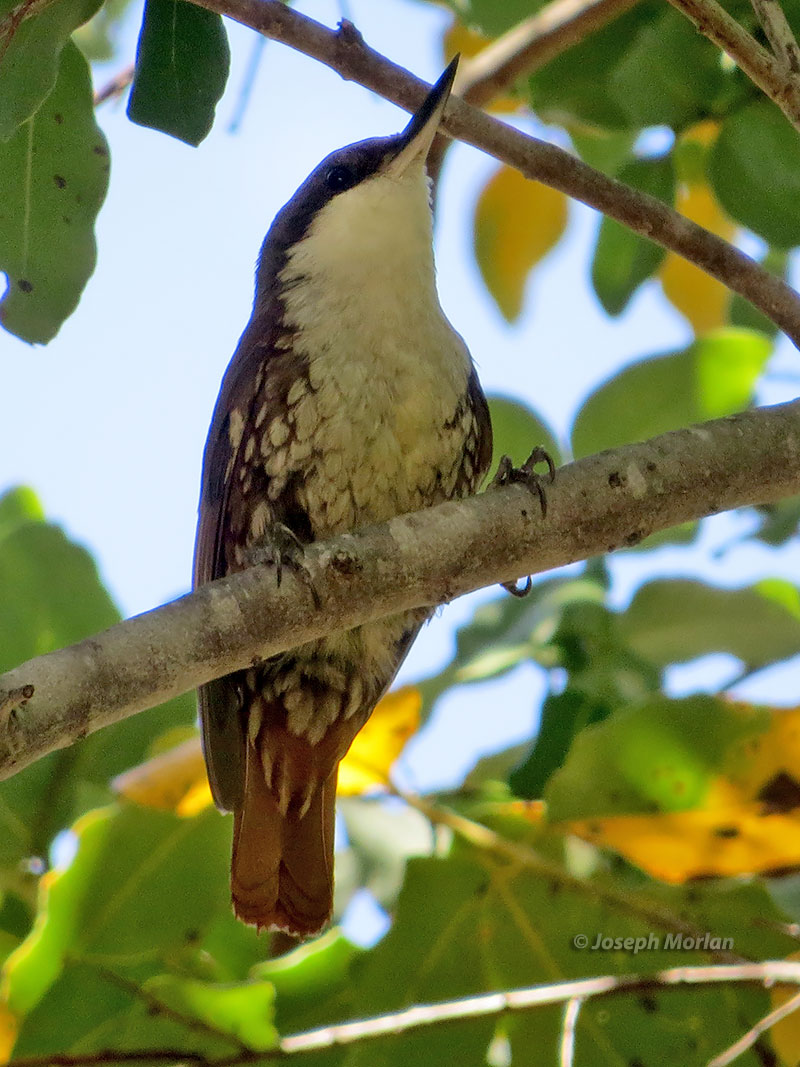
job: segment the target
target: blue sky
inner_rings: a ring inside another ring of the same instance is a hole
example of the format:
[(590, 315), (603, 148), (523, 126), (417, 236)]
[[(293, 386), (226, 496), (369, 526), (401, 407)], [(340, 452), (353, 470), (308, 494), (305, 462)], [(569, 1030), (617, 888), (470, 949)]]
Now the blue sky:
[[(219, 107), (216, 127), (198, 150), (130, 123), (120, 103), (101, 107), (98, 117), (112, 148), (111, 188), (98, 225), (99, 263), (78, 309), (51, 345), (35, 349), (0, 332), (5, 402), (0, 428), (0, 490), (20, 482), (36, 488), (50, 517), (91, 550), (124, 614), (138, 613), (184, 592), (189, 584), (202, 448), (221, 376), (250, 313), (256, 253), (274, 213), (324, 155), (351, 140), (398, 131), (407, 119), (401, 111), (316, 63), (273, 42), (266, 45), (248, 109), (236, 134), (228, 132), (252, 47), (252, 33), (229, 23), (233, 60), (228, 92)], [(497, 164), (467, 146), (457, 146), (448, 159), (440, 191), (436, 241), (440, 292), (444, 309), (473, 352), (486, 390), (523, 397), (563, 436), (583, 398), (614, 370), (646, 353), (681, 347), (691, 339), (689, 329), (647, 285), (621, 320), (608, 320), (588, 287), (589, 253), (598, 218), (592, 211), (573, 205), (568, 235), (529, 284), (525, 312), (517, 325), (507, 328), (479, 279), (472, 255), (471, 215), (478, 192)], [(544, 681), (530, 666), (497, 682), (449, 697), (406, 763), (410, 779), (419, 786), (453, 784), (478, 754), (530, 736)], [(648, 574), (702, 574), (730, 586), (773, 572), (800, 580), (800, 561), (795, 547), (776, 554), (745, 547), (714, 562), (711, 552), (745, 522), (722, 517), (710, 523), (698, 549), (629, 556), (614, 564), (618, 603)], [(443, 67), (439, 43), (449, 16), (441, 9), (407, 0), (350, 0), (347, 12), (372, 46), (432, 81)], [(450, 607), (428, 627), (407, 661), (402, 678), (419, 677), (450, 658), (453, 628), (474, 610), (474, 596)], [(750, 682), (746, 695), (798, 703), (798, 661)], [(674, 672), (675, 691), (714, 686), (732, 675), (731, 663), (718, 659)], [(297, 7), (332, 26), (342, 14), (338, 2), (318, 0)], [(98, 75), (98, 85), (134, 52), (138, 11), (128, 18), (120, 62)], [(764, 390), (764, 400), (786, 399), (793, 385), (775, 378)], [(773, 366), (794, 372), (794, 352), (784, 343)]]

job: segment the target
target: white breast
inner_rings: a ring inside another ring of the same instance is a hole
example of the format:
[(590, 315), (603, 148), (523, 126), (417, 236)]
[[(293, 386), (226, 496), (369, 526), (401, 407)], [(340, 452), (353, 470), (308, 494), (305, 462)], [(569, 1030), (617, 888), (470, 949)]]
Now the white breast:
[(384, 519), (429, 504), (439, 477), (449, 478), (464, 446), (457, 433), (445, 429), (466, 391), (471, 362), (466, 347), (443, 314), (436, 294), (427, 181), (420, 165), (398, 180), (379, 176), (335, 197), (316, 217), (306, 238), (292, 249), (279, 279), (285, 286), (285, 323), (292, 332), (294, 348), (308, 359), (310, 388), (297, 395), (290, 411), (297, 435), (287, 459), (290, 468), (304, 469), (306, 505), (318, 535)]

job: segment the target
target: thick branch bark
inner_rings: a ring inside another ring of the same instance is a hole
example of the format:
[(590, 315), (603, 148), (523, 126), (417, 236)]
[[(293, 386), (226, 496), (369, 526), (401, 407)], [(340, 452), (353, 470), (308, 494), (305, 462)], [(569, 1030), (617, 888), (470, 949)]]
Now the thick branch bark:
[[(470, 144), (517, 169), (527, 177), (541, 181), (598, 210), (645, 237), (681, 255), (751, 302), (800, 347), (800, 298), (792, 288), (728, 242), (683, 217), (663, 202), (606, 176), (561, 149), (519, 131), (451, 96), (442, 127), (453, 137)], [(355, 80), (409, 111), (419, 106), (430, 86), (368, 47), (348, 22), (337, 33), (276, 0), (191, 0), (199, 6), (226, 15), (331, 67), (346, 79)]]
[(394, 519), (389, 523), (308, 547), (306, 560), (321, 602), (316, 609), (309, 588), (289, 572), (277, 589), (273, 569), (261, 566), (212, 583), (197, 592), (132, 619), (69, 648), (41, 656), (0, 677), (0, 778), (6, 777), (53, 750), (205, 682), (329, 633), (406, 609), (443, 603), (477, 588), (556, 567), (634, 543), (653, 532), (734, 507), (766, 503), (800, 492), (800, 401), (745, 413), (657, 437), (650, 441), (599, 454), (561, 468), (548, 494), (548, 514), (543, 521), (535, 494), (518, 485)]

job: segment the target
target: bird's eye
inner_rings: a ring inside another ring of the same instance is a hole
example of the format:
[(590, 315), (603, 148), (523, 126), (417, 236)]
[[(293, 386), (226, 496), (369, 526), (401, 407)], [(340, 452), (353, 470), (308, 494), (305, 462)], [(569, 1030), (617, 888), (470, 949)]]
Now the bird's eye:
[(341, 165), (336, 165), (329, 168), (325, 175), (325, 182), (327, 187), (331, 190), (336, 192), (346, 190), (355, 184), (356, 176), (349, 167)]

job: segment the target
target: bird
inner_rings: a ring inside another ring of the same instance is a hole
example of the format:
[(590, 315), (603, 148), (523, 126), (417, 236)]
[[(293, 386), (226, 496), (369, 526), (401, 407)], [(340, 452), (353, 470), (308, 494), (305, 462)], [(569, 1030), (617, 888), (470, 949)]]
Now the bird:
[[(425, 164), (449, 97), (457, 67), (457, 57), (440, 77), (401, 133), (359, 141), (327, 155), (277, 214), (262, 245), (257, 265), (253, 311), (223, 378), (204, 452), (194, 565), (194, 587), (246, 568), (264, 545), (278, 569), (283, 558), (301, 567), (303, 545), (478, 491), (493, 454), (489, 410), (469, 350), (441, 309), (435, 282), (430, 181)], [(221, 811), (234, 813), (230, 895), (236, 916), (247, 924), (304, 939), (322, 931), (332, 915), (335, 811), (338, 764), (392, 681), (431, 608), (419, 608), (323, 637), (200, 687), (199, 704), (203, 749), (214, 802)]]

